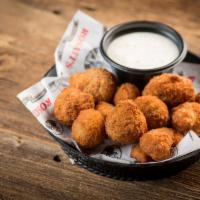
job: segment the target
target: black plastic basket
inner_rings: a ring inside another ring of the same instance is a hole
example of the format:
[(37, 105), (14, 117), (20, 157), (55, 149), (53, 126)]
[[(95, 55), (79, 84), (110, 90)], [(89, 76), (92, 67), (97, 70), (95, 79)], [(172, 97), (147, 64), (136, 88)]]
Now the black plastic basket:
[[(175, 159), (157, 163), (151, 163), (139, 164), (141, 163), (129, 164), (117, 163), (94, 158), (90, 157), (87, 155), (80, 152), (72, 146), (62, 140), (58, 138), (53, 135), (48, 131), (48, 132), (61, 146), (63, 150), (68, 156), (70, 158), (78, 165), (90, 171), (100, 175), (116, 179), (125, 180), (141, 180), (161, 178), (169, 176), (177, 173), (182, 170), (186, 168), (193, 163), (199, 160), (200, 156), (200, 149), (183, 156), (176, 158)], [(200, 64), (200, 58), (189, 52), (188, 53), (184, 61), (187, 62)], [(51, 76), (58, 76), (54, 65), (45, 75), (45, 77)]]

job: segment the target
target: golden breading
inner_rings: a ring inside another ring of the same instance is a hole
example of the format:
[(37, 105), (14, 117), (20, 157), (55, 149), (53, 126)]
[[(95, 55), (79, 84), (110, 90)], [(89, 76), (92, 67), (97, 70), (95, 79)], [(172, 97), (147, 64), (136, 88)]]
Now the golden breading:
[(101, 113), (104, 117), (106, 120), (107, 115), (111, 112), (113, 111), (114, 107), (112, 104), (105, 102), (102, 101), (97, 104), (95, 109), (99, 111), (100, 113), (101, 111)]
[(66, 88), (60, 93), (56, 99), (54, 106), (54, 115), (57, 120), (61, 123), (68, 126), (71, 126), (73, 122), (77, 117), (81, 110), (92, 108), (94, 108), (95, 104), (94, 103), (94, 99), (92, 95), (88, 93), (82, 92), (79, 90), (75, 88), (71, 88), (70, 87)]
[(104, 119), (102, 115), (99, 111), (92, 109), (87, 109), (89, 110), (84, 110), (80, 112), (79, 116), (77, 118), (74, 122), (72, 126), (72, 137), (82, 148), (89, 149), (96, 147), (98, 145), (103, 142), (105, 135), (104, 123)]
[(189, 101), (193, 101), (195, 96), (195, 92), (192, 83), (192, 81), (188, 78), (173, 74), (161, 74), (163, 75), (156, 76), (150, 80), (148, 84), (145, 87), (143, 91), (143, 95), (151, 95), (156, 96), (162, 100), (164, 102), (170, 107), (176, 106), (184, 102)]
[(173, 146), (176, 146), (182, 139), (184, 137), (183, 134), (180, 133), (176, 131), (174, 131), (174, 142)]
[(138, 141), (142, 134), (146, 132), (147, 131), (147, 127), (146, 120), (143, 114), (132, 100), (124, 100), (126, 101), (122, 101), (119, 103), (117, 105), (111, 113), (107, 116), (105, 125), (106, 129), (106, 132), (109, 138), (113, 139), (112, 140), (121, 144), (129, 144)]
[(140, 96), (140, 92), (138, 88), (133, 84), (129, 83), (123, 83), (118, 89), (116, 93), (115, 92), (114, 101), (115, 105), (120, 101), (122, 100), (126, 100), (130, 99), (134, 100), (135, 99), (139, 96)]
[(155, 96), (145, 95), (147, 96), (143, 96), (136, 98), (135, 102), (139, 108), (143, 113), (145, 115), (149, 131), (151, 129), (153, 129), (167, 126), (167, 123), (169, 118), (169, 114), (167, 106), (166, 107), (165, 103)]
[(199, 102), (200, 104), (200, 93), (198, 93), (197, 95), (196, 93), (195, 100), (198, 104)]
[(172, 109), (172, 124), (175, 129), (180, 132), (184, 134), (191, 130), (195, 131), (199, 136), (200, 134), (200, 104), (195, 102), (186, 102)]
[(134, 158), (135, 159), (139, 162), (141, 163), (145, 163), (151, 160), (150, 157), (145, 154), (141, 149), (139, 145), (133, 145), (131, 150), (130, 157)]
[(113, 96), (116, 90), (116, 80), (114, 75), (105, 69), (99, 68), (93, 68), (86, 70), (86, 71), (74, 74), (71, 76), (69, 81), (71, 86), (79, 89), (82, 91), (92, 94), (95, 100), (95, 102), (104, 101), (108, 102), (112, 101)]
[(170, 158), (171, 154), (171, 148), (174, 142), (174, 130), (169, 128), (159, 128), (157, 129), (153, 129), (144, 134), (140, 139), (140, 147), (142, 151), (149, 156), (155, 161), (159, 161)]

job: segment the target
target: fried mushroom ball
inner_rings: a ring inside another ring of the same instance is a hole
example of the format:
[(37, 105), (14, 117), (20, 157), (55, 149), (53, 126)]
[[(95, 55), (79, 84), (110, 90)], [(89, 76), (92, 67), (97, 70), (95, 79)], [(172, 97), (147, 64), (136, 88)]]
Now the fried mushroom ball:
[(138, 141), (141, 136), (147, 131), (147, 126), (145, 117), (134, 102), (131, 100), (127, 100), (119, 102), (112, 112), (108, 114), (105, 124), (106, 132), (109, 138), (110, 138), (115, 142), (117, 142), (121, 144), (129, 144)]
[(151, 95), (156, 96), (166, 103), (169, 107), (173, 107), (187, 101), (193, 101), (195, 96), (195, 92), (192, 83), (192, 81), (188, 78), (173, 74), (166, 74), (168, 73), (156, 76), (150, 80), (148, 84), (145, 87), (143, 91), (143, 95)]
[(95, 102), (103, 101), (110, 102), (112, 99), (114, 95), (116, 88), (116, 80), (114, 75), (105, 69), (99, 68), (91, 68), (82, 72), (74, 74), (71, 76), (69, 81), (71, 86), (79, 89), (84, 92), (86, 92), (92, 94), (95, 100)]
[(119, 102), (123, 100), (126, 100), (130, 99), (134, 100), (135, 99), (139, 96), (140, 96), (140, 92), (138, 88), (133, 84), (129, 83), (123, 83), (125, 84), (121, 84), (121, 85), (118, 89), (116, 93), (115, 92), (114, 101), (115, 105)]
[(114, 110), (114, 106), (112, 104), (105, 102), (102, 101), (98, 103), (95, 108), (97, 110), (100, 112), (101, 112), (101, 113), (104, 117), (106, 120), (107, 115)]
[(69, 88), (66, 88), (60, 93), (56, 99), (54, 106), (54, 115), (57, 120), (62, 124), (69, 126), (71, 126), (74, 120), (77, 118), (80, 111), (85, 109), (94, 108), (95, 104), (94, 103), (94, 99), (92, 95), (88, 93), (82, 92), (79, 90), (75, 88), (67, 87)]
[(171, 148), (174, 142), (174, 130), (169, 128), (159, 128), (157, 129), (153, 129), (144, 134), (140, 139), (140, 147), (143, 152), (149, 156), (155, 161), (159, 161), (170, 158), (171, 154)]
[(167, 124), (169, 118), (169, 114), (167, 106), (166, 107), (165, 103), (155, 96), (145, 95), (147, 96), (143, 96), (136, 98), (135, 102), (139, 108), (143, 113), (145, 115), (149, 131), (151, 129), (153, 129), (163, 127), (165, 127)]
[(79, 116), (77, 118), (74, 122), (72, 126), (72, 137), (80, 146), (81, 147), (85, 149), (90, 149), (95, 147), (103, 142), (105, 135), (104, 123), (104, 119), (102, 115), (99, 111), (92, 109), (87, 109), (89, 110), (84, 110), (80, 112)]
[(139, 145), (133, 145), (131, 150), (130, 157), (134, 158), (135, 159), (139, 162), (141, 163), (145, 163), (151, 160), (151, 158), (144, 153), (141, 149)]
[(175, 129), (180, 132), (184, 134), (188, 132), (189, 130), (193, 130), (195, 132), (199, 135), (200, 135), (200, 104), (195, 102), (186, 102), (172, 109), (172, 124)]

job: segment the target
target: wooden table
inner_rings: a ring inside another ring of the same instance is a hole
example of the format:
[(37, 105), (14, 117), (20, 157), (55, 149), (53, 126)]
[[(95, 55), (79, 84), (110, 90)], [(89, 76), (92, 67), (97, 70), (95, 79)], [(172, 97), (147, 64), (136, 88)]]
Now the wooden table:
[(76, 166), (71, 165), (67, 157), (62, 151), (57, 143), (55, 143), (34, 118), (16, 98), (16, 94), (38, 81), (54, 62), (54, 50), (66, 27), (76, 10), (80, 9), (109, 26), (130, 20), (157, 20), (168, 24), (174, 27), (183, 35), (187, 42), (191, 51), (200, 55), (200, 0), (169, 0), (165, 1), (145, 0), (122, 0), (124, 1), (92, 0), (77, 1), (69, 0), (0, 0), (0, 116), (0, 199), (80, 199), (94, 199), (98, 200), (117, 199), (137, 199), (141, 200), (150, 199), (200, 199), (200, 162), (198, 162), (186, 170), (181, 172), (175, 176), (161, 180), (140, 182), (136, 181), (130, 182), (124, 182), (98, 176)]

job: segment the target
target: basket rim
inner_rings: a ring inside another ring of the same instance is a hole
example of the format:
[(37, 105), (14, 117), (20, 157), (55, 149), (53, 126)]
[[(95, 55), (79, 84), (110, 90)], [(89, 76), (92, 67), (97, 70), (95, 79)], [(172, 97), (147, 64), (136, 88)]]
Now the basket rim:
[(174, 164), (181, 161), (186, 160), (193, 157), (198, 156), (200, 157), (200, 149), (194, 151), (176, 158), (172, 159), (165, 160), (160, 162), (134, 163), (121, 163), (104, 160), (97, 158), (91, 157), (88, 155), (81, 152), (80, 152), (69, 144), (62, 140), (63, 139), (58, 138), (46, 129), (45, 130), (62, 146), (60, 147), (65, 148), (67, 147), (71, 151), (78, 156), (84, 157), (85, 160), (86, 158), (89, 162), (90, 161), (101, 164), (106, 164), (112, 166), (122, 167), (143, 168), (153, 167), (157, 167), (165, 165)]

